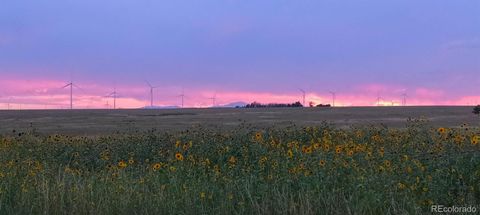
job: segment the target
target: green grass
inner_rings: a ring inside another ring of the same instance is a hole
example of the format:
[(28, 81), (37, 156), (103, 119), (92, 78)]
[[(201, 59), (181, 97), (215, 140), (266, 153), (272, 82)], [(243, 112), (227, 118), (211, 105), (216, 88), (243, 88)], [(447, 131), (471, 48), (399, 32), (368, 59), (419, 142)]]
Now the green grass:
[[(412, 214), (429, 212), (431, 204), (454, 205), (480, 205), (480, 146), (475, 142), (480, 130), (466, 126), (460, 129), (447, 129), (443, 131), (427, 127), (420, 121), (410, 123), (406, 129), (393, 129), (366, 126), (340, 130), (327, 125), (303, 128), (292, 127), (256, 130), (244, 125), (232, 131), (224, 132), (199, 128), (194, 130), (174, 133), (164, 133), (156, 131), (128, 134), (115, 134), (98, 137), (65, 136), (61, 135), (43, 136), (32, 130), (22, 134), (14, 133), (0, 138), (0, 214), (274, 214)], [(123, 161), (127, 167), (120, 166)]]

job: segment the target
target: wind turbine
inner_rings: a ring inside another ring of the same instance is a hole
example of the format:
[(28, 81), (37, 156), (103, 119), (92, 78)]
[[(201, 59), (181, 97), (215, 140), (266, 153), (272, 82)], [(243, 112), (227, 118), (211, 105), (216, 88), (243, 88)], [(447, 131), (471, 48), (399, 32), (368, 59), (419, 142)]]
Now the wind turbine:
[[(1, 102), (4, 104), (5, 104), (5, 102)], [(1, 96), (0, 96), (1, 99), (3, 97)], [(8, 107), (7, 106), (7, 108), (8, 108)]]
[(329, 91), (329, 92), (332, 96), (332, 106), (335, 107), (336, 92), (332, 91)]
[(303, 103), (304, 108), (305, 106), (305, 100), (306, 94), (305, 90), (299, 88), (299, 91), (303, 92), (302, 93)]
[(215, 107), (216, 105), (216, 92), (213, 97), (212, 97), (208, 99), (212, 100), (212, 107)]
[(379, 93), (378, 95), (377, 93), (377, 106), (380, 106), (380, 100), (383, 100), (382, 96), (381, 98)]
[(181, 97), (181, 108), (185, 107), (184, 106), (184, 98), (185, 96), (184, 92), (184, 88), (182, 88), (182, 91), (180, 95), (177, 96), (180, 97)]
[(75, 87), (81, 90), (81, 88), (76, 85), (71, 81), (70, 82), (61, 88), (62, 89), (64, 89), (68, 87), (70, 88), (70, 108), (72, 111), (73, 107), (73, 87)]
[(10, 110), (10, 105), (12, 98), (13, 97), (9, 97), (7, 105), (7, 109)]
[(159, 87), (157, 86), (152, 86), (147, 80), (146, 82), (150, 88), (150, 93), (151, 103), (150, 107), (153, 107), (153, 97), (154, 89)]
[(405, 92), (400, 95), (403, 97), (402, 100), (402, 106), (406, 106), (407, 102), (407, 98), (408, 96), (406, 92)]
[(113, 104), (114, 102), (113, 106), (113, 109), (116, 109), (116, 100), (118, 96), (118, 94), (116, 90), (116, 87), (114, 87), (114, 91), (107, 95), (106, 97), (109, 97), (113, 98)]

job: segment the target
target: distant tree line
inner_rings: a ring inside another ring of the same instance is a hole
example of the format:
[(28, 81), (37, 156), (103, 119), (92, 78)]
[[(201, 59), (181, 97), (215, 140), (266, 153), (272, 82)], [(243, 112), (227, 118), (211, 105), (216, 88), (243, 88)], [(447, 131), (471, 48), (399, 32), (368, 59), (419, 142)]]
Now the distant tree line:
[(253, 102), (249, 104), (246, 105), (245, 108), (265, 108), (282, 107), (303, 107), (303, 105), (298, 101), (290, 104), (279, 103), (275, 103), (263, 104), (257, 102)]
[(474, 108), (472, 112), (477, 115), (480, 115), (480, 105), (478, 105), (475, 107)]
[[(257, 102), (253, 102), (242, 107), (245, 108), (268, 108), (287, 107), (304, 107), (298, 100), (297, 102), (291, 103), (274, 103), (264, 104)], [(329, 104), (322, 104), (314, 105), (312, 102), (311, 104), (310, 102), (309, 107), (331, 107), (331, 105)], [(240, 108), (238, 105), (237, 108)]]
[[(236, 106), (236, 108), (265, 108), (292, 107), (304, 107), (298, 100), (297, 102), (291, 103), (272, 103), (264, 104), (257, 102), (253, 102), (244, 106)], [(331, 105), (329, 104), (322, 104), (314, 105), (314, 103), (310, 102), (309, 105), (309, 107), (331, 107)]]

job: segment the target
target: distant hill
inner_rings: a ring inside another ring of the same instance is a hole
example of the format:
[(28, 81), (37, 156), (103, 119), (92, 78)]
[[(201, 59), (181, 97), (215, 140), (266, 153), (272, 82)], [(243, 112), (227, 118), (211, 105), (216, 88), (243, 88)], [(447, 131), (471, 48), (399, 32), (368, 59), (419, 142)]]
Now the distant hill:
[(146, 106), (141, 109), (176, 109), (181, 107), (178, 106)]
[[(240, 102), (234, 102), (223, 105), (216, 106), (215, 108), (228, 108), (243, 107), (247, 105), (247, 103), (239, 101)], [(179, 106), (145, 106), (140, 109), (177, 109), (182, 108)]]
[(221, 107), (228, 107), (232, 108), (239, 107), (243, 107), (247, 105), (247, 103), (245, 102), (237, 101), (239, 102), (234, 102), (230, 103), (220, 106)]

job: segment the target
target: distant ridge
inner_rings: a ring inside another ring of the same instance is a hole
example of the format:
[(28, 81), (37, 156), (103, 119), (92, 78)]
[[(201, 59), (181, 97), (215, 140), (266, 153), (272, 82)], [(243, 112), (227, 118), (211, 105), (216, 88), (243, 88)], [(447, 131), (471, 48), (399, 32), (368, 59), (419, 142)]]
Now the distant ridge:
[(247, 103), (246, 102), (238, 101), (239, 102), (234, 102), (230, 103), (220, 106), (221, 107), (230, 107), (228, 108), (243, 107), (247, 105)]
[(181, 107), (178, 106), (146, 106), (142, 108), (140, 109), (177, 109)]

